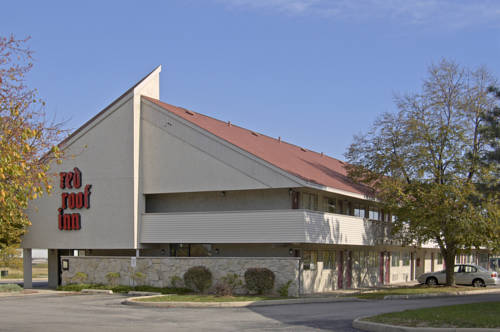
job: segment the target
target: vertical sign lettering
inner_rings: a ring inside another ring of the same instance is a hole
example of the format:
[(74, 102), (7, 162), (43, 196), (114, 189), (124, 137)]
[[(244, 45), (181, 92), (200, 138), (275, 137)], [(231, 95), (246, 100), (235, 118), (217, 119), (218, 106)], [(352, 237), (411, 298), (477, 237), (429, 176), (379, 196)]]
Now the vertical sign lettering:
[[(81, 218), (80, 213), (76, 212), (72, 213), (65, 213), (66, 209), (72, 210), (85, 208), (90, 209), (90, 198), (92, 185), (86, 184), (83, 191), (75, 192), (63, 192), (61, 195), (61, 206), (58, 210), (58, 226), (59, 230), (81, 230)], [(60, 187), (62, 189), (80, 189), (82, 185), (82, 173), (76, 166), (72, 171), (59, 173)]]

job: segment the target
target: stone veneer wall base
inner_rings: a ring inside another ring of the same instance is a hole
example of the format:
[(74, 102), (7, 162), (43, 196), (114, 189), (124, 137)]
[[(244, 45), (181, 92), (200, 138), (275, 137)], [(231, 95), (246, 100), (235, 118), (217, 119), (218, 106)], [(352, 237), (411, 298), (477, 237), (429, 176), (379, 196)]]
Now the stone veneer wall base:
[[(243, 282), (246, 269), (254, 267), (267, 268), (275, 273), (275, 294), (279, 287), (288, 281), (292, 280), (289, 290), (289, 296), (298, 296), (300, 292), (299, 287), (299, 258), (291, 257), (160, 257), (114, 257), (92, 256), (65, 256), (60, 258), (69, 261), (69, 269), (62, 272), (62, 285), (66, 285), (76, 281), (92, 284), (109, 284), (107, 273), (120, 273), (116, 284), (133, 286), (138, 285), (147, 285), (157, 287), (172, 287), (171, 278), (176, 276), (182, 279), (183, 275), (192, 266), (205, 266), (211, 271), (213, 276), (212, 291), (217, 282), (228, 273), (234, 273), (240, 276)], [(135, 259), (135, 267), (132, 266)], [(241, 288), (240, 293), (245, 291)]]

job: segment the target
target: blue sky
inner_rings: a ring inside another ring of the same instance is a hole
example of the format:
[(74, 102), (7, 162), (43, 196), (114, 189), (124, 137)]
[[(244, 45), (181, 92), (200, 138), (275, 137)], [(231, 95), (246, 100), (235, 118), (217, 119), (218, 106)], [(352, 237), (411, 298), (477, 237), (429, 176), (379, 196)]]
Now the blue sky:
[(67, 126), (75, 129), (111, 102), (143, 76), (158, 65), (163, 65), (161, 84), (161, 100), (188, 108), (275, 137), (281, 136), (286, 141), (342, 159), (353, 135), (367, 130), (378, 114), (394, 110), (393, 94), (418, 91), (428, 65), (445, 57), (468, 67), (486, 66), (496, 77), (500, 77), (500, 1), (492, 0), (358, 0), (213, 0), (145, 1), (10, 1), (2, 3), (1, 35), (13, 34), (17, 37), (31, 36), (30, 46), (35, 52), (35, 67), (29, 77), (29, 82), (47, 102), (47, 112), (67, 121)]

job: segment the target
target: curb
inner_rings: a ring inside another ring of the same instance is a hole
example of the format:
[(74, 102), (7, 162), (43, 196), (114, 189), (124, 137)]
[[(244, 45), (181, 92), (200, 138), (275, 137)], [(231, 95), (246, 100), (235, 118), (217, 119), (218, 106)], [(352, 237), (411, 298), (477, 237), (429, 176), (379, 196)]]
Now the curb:
[(162, 307), (173, 308), (171, 307), (186, 308), (229, 308), (252, 307), (262, 306), (285, 305), (315, 303), (348, 302), (367, 302), (368, 300), (347, 297), (329, 298), (308, 298), (300, 299), (278, 300), (249, 301), (227, 302), (139, 302), (140, 299), (153, 297), (151, 296), (142, 296), (140, 297), (129, 298), (122, 302), (122, 304), (129, 305), (160, 308)]
[(365, 321), (361, 320), (368, 317), (359, 317), (353, 321), (352, 326), (353, 328), (365, 331), (376, 332), (499, 332), (500, 329), (496, 328), (437, 328), (431, 327), (427, 328), (419, 327), (414, 327), (398, 326), (379, 323)]
[(109, 294), (109, 295), (113, 294), (113, 292), (112, 290), (98, 289), (82, 289), (81, 292), (83, 294)]
[(473, 291), (461, 291), (445, 293), (433, 293), (425, 294), (403, 295), (390, 295), (384, 296), (383, 300), (389, 300), (410, 299), (416, 299), (434, 297), (445, 297), (462, 296), (471, 295), (492, 294), (496, 294), (494, 293), (500, 294), (500, 289), (489, 289), (491, 290)]
[(146, 296), (158, 296), (163, 294), (159, 292), (155, 292), (139, 291), (130, 291), (126, 294), (134, 296), (148, 297)]

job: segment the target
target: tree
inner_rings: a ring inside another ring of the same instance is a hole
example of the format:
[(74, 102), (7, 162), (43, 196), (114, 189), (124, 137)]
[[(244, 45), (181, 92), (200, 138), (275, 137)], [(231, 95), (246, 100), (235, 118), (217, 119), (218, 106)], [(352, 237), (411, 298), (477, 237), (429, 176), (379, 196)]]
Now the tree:
[(446, 263), (447, 285), (455, 285), (453, 270), (456, 254), (463, 250), (482, 247), (498, 248), (500, 230), (499, 193), (491, 191), (487, 194), (480, 190), (478, 185), (492, 180), (492, 168), (481, 160), (485, 153), (488, 141), (482, 129), (485, 114), (495, 107), (495, 100), (488, 92), (488, 87), (496, 82), (484, 68), (468, 70), (450, 61), (443, 60), (428, 67), (428, 76), (424, 79), (421, 92), (394, 97), (398, 112), (384, 114), (377, 119), (367, 134), (356, 136), (345, 154), (349, 162), (348, 173), (354, 180), (372, 185), (380, 202), (397, 218), (392, 227), (393, 235), (405, 245), (417, 245), (431, 241), (438, 245)]
[[(481, 133), (486, 138), (489, 149), (483, 152), (482, 160), (486, 165), (492, 168), (493, 177), (490, 182), (485, 185), (482, 190), (493, 192), (500, 192), (500, 106), (497, 105), (483, 114), (483, 123), (481, 127)], [(492, 86), (487, 90), (500, 101), (500, 88), (498, 87)]]
[(52, 189), (49, 182), (48, 165), (52, 160), (60, 158), (60, 154), (55, 144), (60, 140), (63, 133), (61, 125), (47, 120), (44, 111), (44, 104), (37, 96), (36, 91), (28, 88), (25, 81), (25, 75), (32, 69), (32, 51), (25, 46), (28, 39), (19, 40), (11, 37), (0, 37), (0, 250), (19, 245), (22, 237), (30, 223), (25, 212), (29, 200), (34, 199)]

